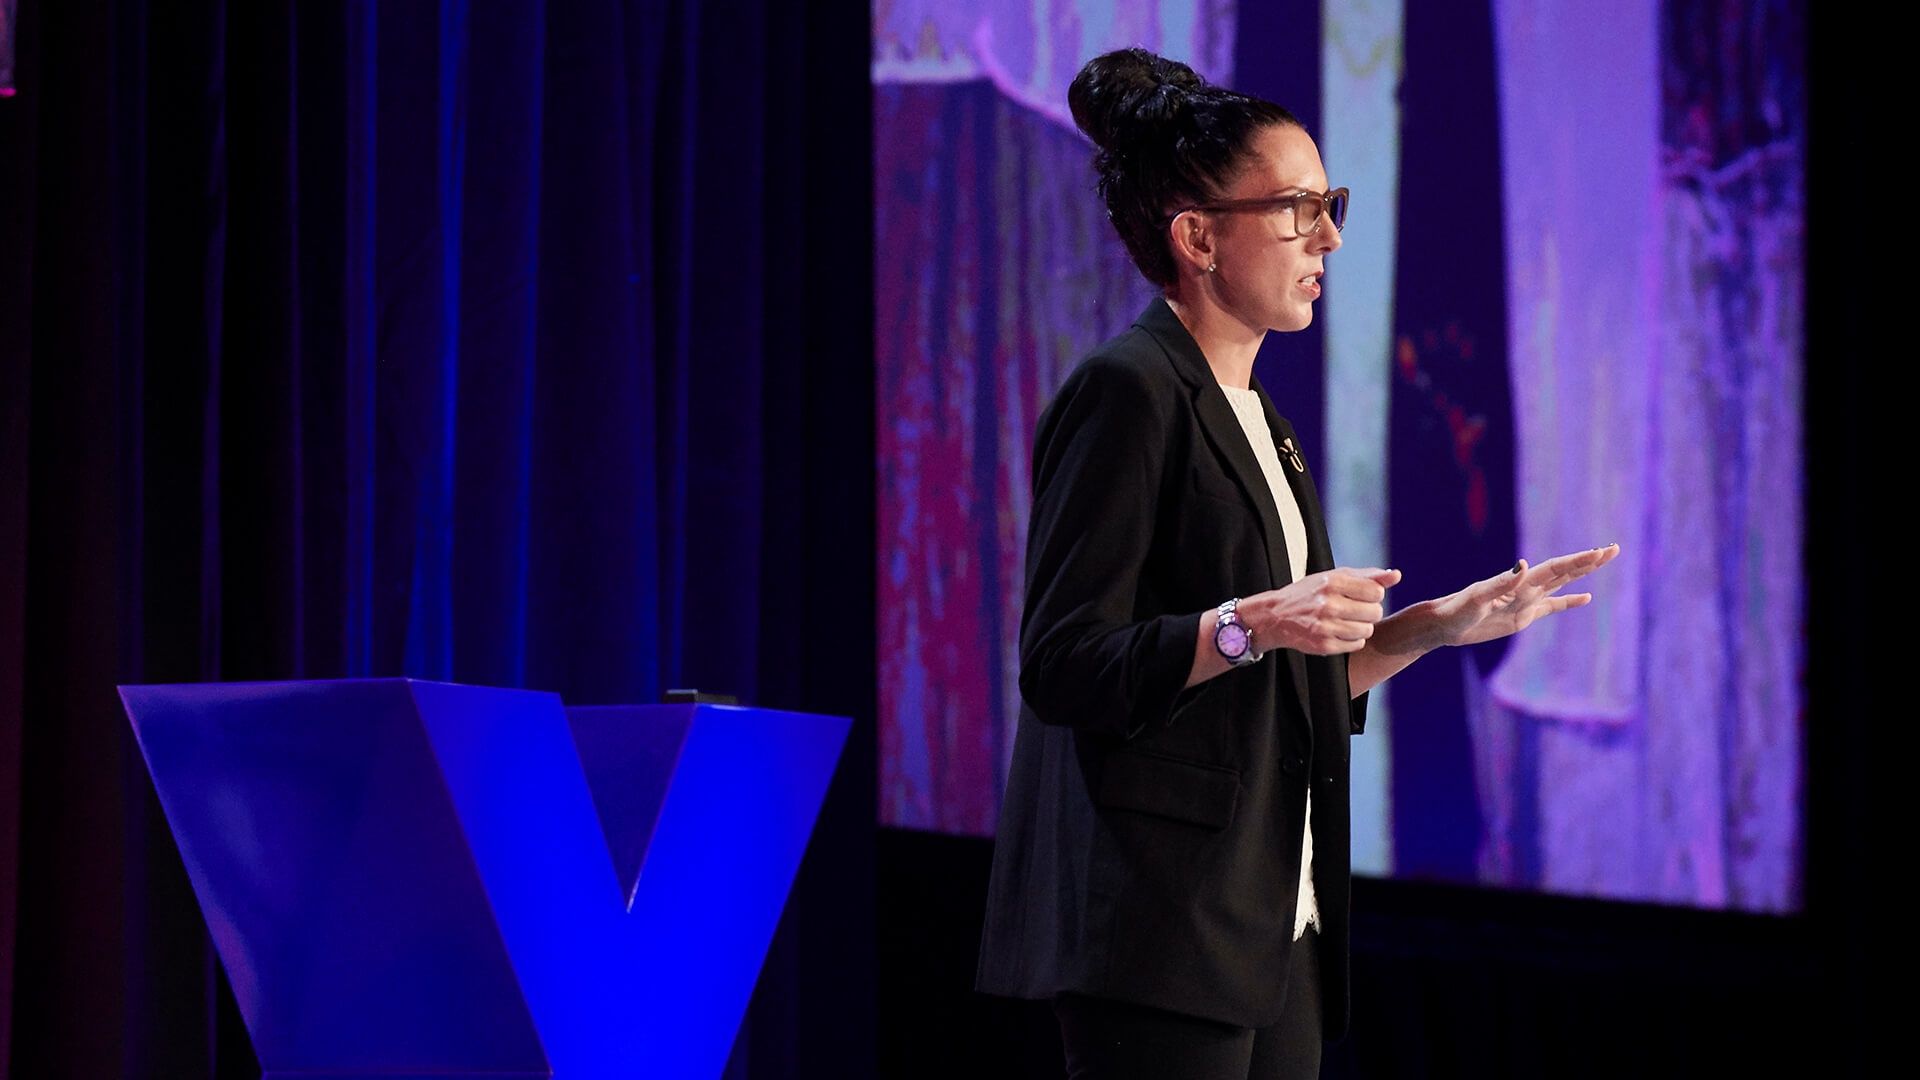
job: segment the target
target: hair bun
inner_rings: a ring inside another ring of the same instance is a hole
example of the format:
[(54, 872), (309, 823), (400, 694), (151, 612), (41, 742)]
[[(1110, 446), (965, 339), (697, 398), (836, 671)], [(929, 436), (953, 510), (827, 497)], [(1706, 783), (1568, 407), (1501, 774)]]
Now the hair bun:
[(1101, 150), (1112, 151), (1168, 124), (1186, 102), (1188, 93), (1206, 85), (1205, 80), (1184, 63), (1166, 59), (1138, 47), (1106, 53), (1089, 61), (1076, 76), (1069, 88), (1068, 101), (1075, 123)]
[(1089, 61), (1077, 74), (1067, 92), (1074, 123), (1098, 146), (1092, 161), (1100, 195), (1117, 232), (1144, 276), (1163, 288), (1178, 280), (1179, 269), (1172, 253), (1166, 217), (1172, 207), (1216, 199), (1249, 156), (1254, 134), (1269, 124), (1299, 124), (1297, 119), (1276, 104), (1210, 84), (1185, 64), (1137, 48), (1108, 52)]

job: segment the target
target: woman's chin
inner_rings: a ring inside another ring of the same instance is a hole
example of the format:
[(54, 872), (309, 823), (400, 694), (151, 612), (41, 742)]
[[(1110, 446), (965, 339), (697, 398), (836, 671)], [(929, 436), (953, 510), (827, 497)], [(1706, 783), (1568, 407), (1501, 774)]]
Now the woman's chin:
[(1280, 332), (1292, 332), (1306, 329), (1313, 323), (1313, 310), (1311, 305), (1302, 305), (1297, 309), (1284, 312), (1269, 326), (1272, 330)]

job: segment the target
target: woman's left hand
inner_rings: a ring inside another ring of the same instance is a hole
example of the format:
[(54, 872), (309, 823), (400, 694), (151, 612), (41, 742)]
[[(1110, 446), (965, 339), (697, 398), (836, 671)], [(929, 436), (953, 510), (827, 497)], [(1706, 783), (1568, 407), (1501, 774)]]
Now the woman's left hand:
[(1513, 569), (1431, 602), (1439, 645), (1469, 645), (1514, 634), (1542, 617), (1588, 604), (1591, 593), (1556, 595), (1559, 589), (1605, 565), (1619, 554), (1618, 544), (1558, 557), (1530, 568), (1523, 558)]

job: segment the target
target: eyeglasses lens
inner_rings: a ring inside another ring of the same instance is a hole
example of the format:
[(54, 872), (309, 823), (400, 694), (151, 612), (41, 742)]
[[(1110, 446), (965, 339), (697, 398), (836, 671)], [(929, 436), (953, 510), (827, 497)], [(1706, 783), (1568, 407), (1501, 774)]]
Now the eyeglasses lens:
[(1316, 234), (1321, 224), (1321, 214), (1329, 217), (1336, 231), (1343, 229), (1348, 203), (1348, 192), (1343, 188), (1323, 195), (1309, 193), (1295, 201), (1296, 226), (1302, 235)]

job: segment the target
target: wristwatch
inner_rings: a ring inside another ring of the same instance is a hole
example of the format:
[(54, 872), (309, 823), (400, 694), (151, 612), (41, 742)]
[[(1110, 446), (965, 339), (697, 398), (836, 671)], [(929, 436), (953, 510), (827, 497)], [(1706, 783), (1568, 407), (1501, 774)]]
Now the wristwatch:
[(1235, 597), (1219, 605), (1214, 636), (1215, 645), (1220, 653), (1231, 665), (1238, 666), (1250, 665), (1260, 660), (1264, 654), (1254, 648), (1252, 631), (1238, 617), (1235, 610), (1240, 598)]

